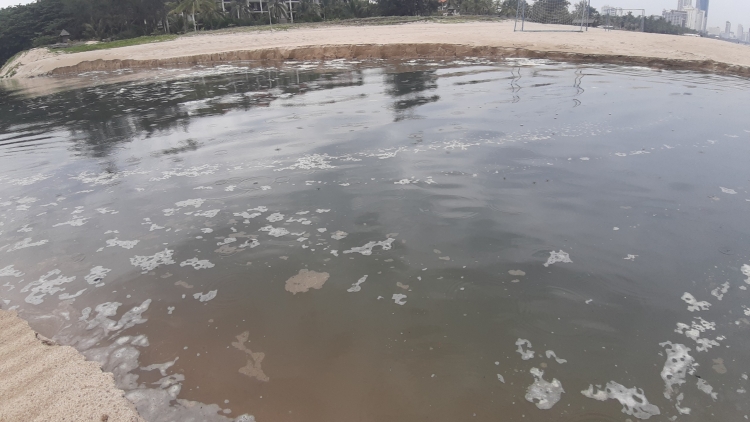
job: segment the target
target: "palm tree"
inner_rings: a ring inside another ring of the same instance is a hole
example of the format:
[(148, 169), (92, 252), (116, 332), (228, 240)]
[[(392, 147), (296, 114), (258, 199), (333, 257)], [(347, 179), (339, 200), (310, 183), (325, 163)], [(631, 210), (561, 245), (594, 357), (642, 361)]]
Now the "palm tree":
[(282, 18), (288, 18), (288, 12), (287, 7), (283, 0), (268, 0), (269, 16), (269, 23), (271, 20), (271, 15), (274, 15), (278, 22)]
[(175, 7), (169, 11), (172, 14), (181, 14), (186, 12), (190, 13), (192, 18), (195, 32), (197, 32), (197, 25), (195, 16), (196, 12), (201, 13), (207, 16), (216, 15), (217, 7), (215, 0), (179, 0)]
[(248, 8), (247, 4), (245, 0), (232, 0), (229, 5), (231, 10), (234, 15), (235, 13), (238, 20), (242, 18), (240, 17), (246, 16), (248, 12)]

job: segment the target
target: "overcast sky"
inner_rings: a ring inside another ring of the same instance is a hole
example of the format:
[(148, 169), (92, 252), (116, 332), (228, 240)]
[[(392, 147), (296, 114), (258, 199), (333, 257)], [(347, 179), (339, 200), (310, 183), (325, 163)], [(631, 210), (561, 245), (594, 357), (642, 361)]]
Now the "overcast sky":
[[(709, 17), (709, 26), (718, 26), (723, 29), (726, 21), (732, 22), (732, 29), (735, 30), (737, 23), (742, 23), (746, 28), (750, 27), (750, 0), (710, 0)], [(671, 9), (676, 8), (677, 0), (591, 0), (591, 5), (599, 9), (604, 5), (625, 8), (637, 8), (646, 9), (646, 15), (661, 14), (662, 9)], [(12, 5), (29, 3), (34, 0), (0, 0), (0, 8)]]

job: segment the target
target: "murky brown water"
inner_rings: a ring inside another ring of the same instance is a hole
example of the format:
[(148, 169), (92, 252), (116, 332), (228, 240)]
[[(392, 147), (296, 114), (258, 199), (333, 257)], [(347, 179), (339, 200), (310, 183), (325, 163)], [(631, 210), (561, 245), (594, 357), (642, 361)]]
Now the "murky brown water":
[[(37, 329), (103, 363), (147, 420), (368, 421), (509, 421), (744, 420), (750, 412), (747, 395), (750, 354), (750, 233), (748, 80), (610, 66), (587, 67), (545, 62), (443, 62), (290, 64), (282, 69), (235, 66), (150, 72), (147, 81), (110, 83), (123, 75), (96, 75), (102, 83), (29, 98), (30, 87), (0, 91), (0, 306), (18, 311)], [(70, 81), (73, 87), (92, 75)]]

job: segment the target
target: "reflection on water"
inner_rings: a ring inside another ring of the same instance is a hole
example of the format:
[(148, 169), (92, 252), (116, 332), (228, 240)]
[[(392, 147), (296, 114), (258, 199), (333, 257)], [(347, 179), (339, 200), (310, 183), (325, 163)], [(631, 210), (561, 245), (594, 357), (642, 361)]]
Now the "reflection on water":
[(740, 79), (609, 66), (582, 67), (549, 62), (468, 60), (452, 62), (294, 63), (278, 69), (227, 66), (152, 72), (146, 81), (105, 83), (29, 98), (27, 89), (0, 92), (0, 288), (2, 309), (17, 309), (37, 329), (101, 362), (148, 420), (367, 421), (527, 420), (531, 421), (740, 420), (750, 413), (747, 402), (750, 319), (747, 166), (750, 126), (745, 118), (749, 83)]

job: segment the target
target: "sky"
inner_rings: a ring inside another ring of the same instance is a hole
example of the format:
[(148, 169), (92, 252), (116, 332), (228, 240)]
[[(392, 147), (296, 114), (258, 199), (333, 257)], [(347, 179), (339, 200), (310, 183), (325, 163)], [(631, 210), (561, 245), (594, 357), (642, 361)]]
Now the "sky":
[[(742, 23), (746, 28), (750, 28), (750, 0), (710, 0), (709, 17), (708, 26), (718, 26), (723, 29), (726, 21), (732, 22), (732, 30), (734, 31), (737, 23)], [(673, 9), (677, 7), (677, 0), (591, 0), (591, 5), (598, 9), (605, 5), (609, 5), (614, 7), (646, 9), (646, 15), (661, 14), (662, 9)], [(18, 4), (23, 4), (32, 2), (34, 0), (0, 0), (0, 8)]]

